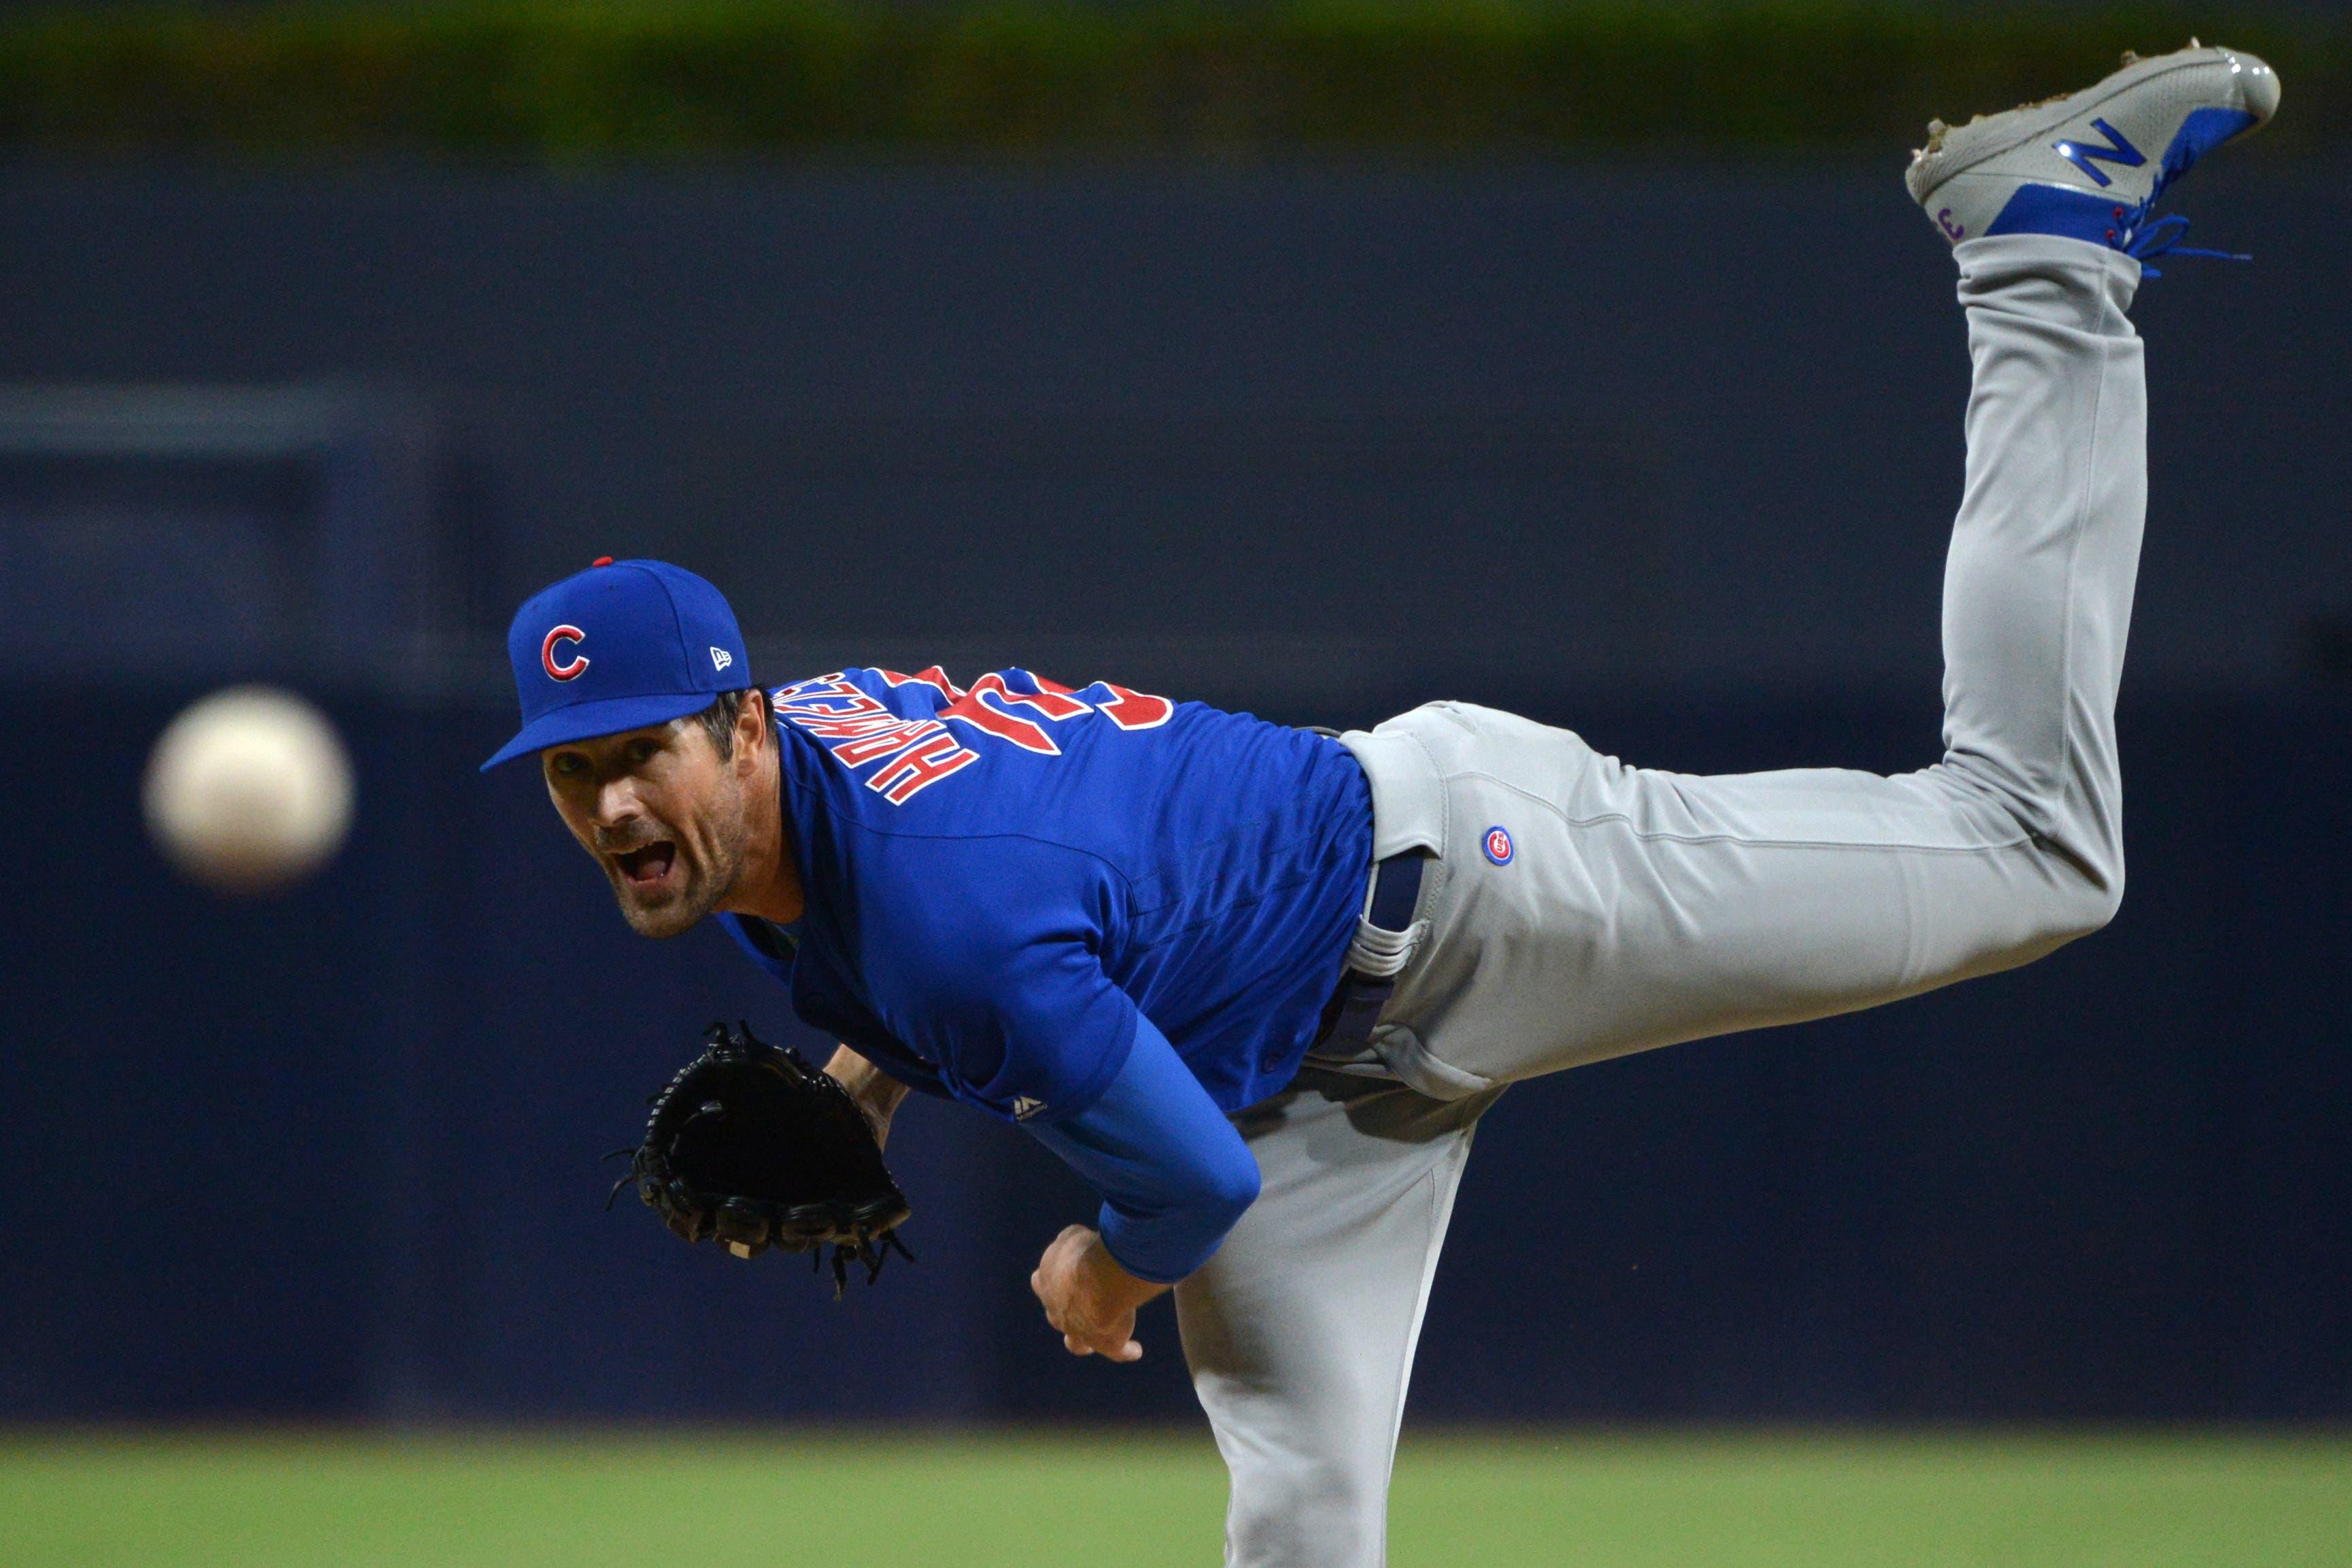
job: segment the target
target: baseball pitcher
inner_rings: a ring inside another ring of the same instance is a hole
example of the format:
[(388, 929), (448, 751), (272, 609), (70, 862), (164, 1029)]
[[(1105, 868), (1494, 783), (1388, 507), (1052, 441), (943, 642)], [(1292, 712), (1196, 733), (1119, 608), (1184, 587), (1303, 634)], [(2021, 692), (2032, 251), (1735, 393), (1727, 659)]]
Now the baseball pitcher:
[(1832, 768), (1705, 778), (1630, 768), (1566, 731), (1476, 706), (1440, 702), (1343, 737), (1295, 730), (1100, 681), (1075, 687), (1013, 668), (959, 684), (942, 670), (850, 669), (761, 691), (724, 598), (693, 574), (657, 561), (603, 561), (528, 601), (509, 638), (525, 724), (491, 764), (536, 754), (553, 803), (641, 934), (667, 937), (711, 915), (839, 1048), (823, 1071), (724, 1030), (657, 1105), (632, 1176), (678, 1233), (750, 1252), (824, 1245), (877, 1268), (907, 1209), (876, 1153), (901, 1096), (915, 1089), (1017, 1123), (1100, 1192), (1095, 1224), (1066, 1228), (1037, 1261), (1032, 1286), (1069, 1352), (1134, 1361), (1136, 1309), (1173, 1288), (1185, 1356), (1230, 1471), (1229, 1564), (1362, 1568), (1383, 1561), (1389, 1471), (1424, 1302), (1478, 1117), (1511, 1082), (1632, 1051), (1865, 1008), (2031, 961), (2109, 921), (2124, 890), (2115, 707), (2139, 550), (2146, 485), (2143, 349), (2126, 315), (2147, 259), (2181, 249), (2158, 202), (2206, 152), (2271, 117), (2280, 84), (2252, 56), (2191, 44), (2073, 95), (1930, 132), (1907, 184), (1955, 255), (1973, 366), (1964, 487), (1944, 580), (1944, 755), (1920, 772), (1888, 778)]

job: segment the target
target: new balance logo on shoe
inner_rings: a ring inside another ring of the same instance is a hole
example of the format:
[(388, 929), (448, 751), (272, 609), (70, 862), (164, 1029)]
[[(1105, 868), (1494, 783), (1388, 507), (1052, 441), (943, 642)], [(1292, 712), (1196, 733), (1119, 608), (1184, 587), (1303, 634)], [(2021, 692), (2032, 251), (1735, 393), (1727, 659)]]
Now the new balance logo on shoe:
[(2090, 146), (2075, 141), (2063, 141), (2053, 144), (2056, 152), (2102, 187), (2109, 186), (2113, 181), (2105, 172), (2095, 166), (2094, 159), (2127, 168), (2136, 168), (2145, 164), (2147, 158), (2105, 119), (2095, 118), (2090, 124), (2108, 141), (2105, 147)]

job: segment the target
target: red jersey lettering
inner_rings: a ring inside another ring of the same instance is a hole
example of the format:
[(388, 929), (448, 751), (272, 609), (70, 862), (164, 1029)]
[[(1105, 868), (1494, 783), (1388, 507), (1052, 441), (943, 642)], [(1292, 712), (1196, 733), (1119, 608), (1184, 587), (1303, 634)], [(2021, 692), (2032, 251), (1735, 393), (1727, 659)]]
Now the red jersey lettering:
[(932, 784), (982, 758), (944, 727), (952, 721), (1042, 757), (1064, 755), (1047, 728), (1100, 713), (1120, 730), (1150, 729), (1170, 722), (1175, 708), (1171, 701), (1101, 681), (1080, 691), (1020, 668), (982, 674), (969, 690), (958, 687), (939, 665), (932, 665), (913, 675), (881, 669), (874, 673), (893, 688), (921, 686), (940, 699), (930, 717), (901, 712), (861, 689), (838, 672), (776, 691), (771, 703), (779, 717), (823, 744), (830, 755), (849, 768), (877, 768), (866, 783), (895, 804), (901, 804)]
[(928, 685), (951, 702), (964, 695), (961, 689), (957, 687), (939, 665), (935, 664), (915, 674), (909, 675), (885, 669), (877, 672), (889, 685), (896, 687), (914, 684)]
[(1029, 720), (1006, 714), (984, 703), (976, 689), (939, 711), (940, 719), (960, 721), (1036, 754), (1060, 756), (1060, 749), (1040, 726)]
[(887, 711), (882, 705), (835, 673), (776, 691), (771, 704), (778, 714), (789, 716), (795, 715), (822, 716)]
[(1096, 698), (1096, 708), (1121, 729), (1129, 731), (1157, 727), (1167, 723), (1174, 712), (1174, 705), (1167, 698), (1140, 693), (1104, 681), (1087, 690), (1108, 692), (1114, 700), (1107, 703)]
[(810, 734), (830, 738), (854, 738), (909, 722), (877, 704), (876, 711), (845, 716), (809, 716), (795, 713), (785, 716), (790, 722)]
[(1092, 711), (1089, 705), (1074, 697), (1069, 688), (1034, 675), (1029, 678), (1040, 688), (1033, 693), (1010, 688), (1003, 675), (993, 673), (982, 675), (971, 689), (971, 695), (992, 695), (1003, 703), (1027, 706), (1055, 721), (1066, 720)]
[(832, 755), (853, 768), (883, 759), (931, 735), (946, 733), (935, 721), (922, 720), (901, 722), (860, 738), (839, 741), (828, 747)]
[(979, 759), (978, 755), (960, 745), (943, 730), (907, 750), (868, 780), (868, 785), (895, 805), (901, 805), (923, 789)]
[(1060, 748), (1039, 724), (1005, 711), (1007, 704), (1025, 706), (1057, 724), (1094, 711), (1089, 705), (1068, 695), (1069, 689), (1015, 670), (1010, 674), (1037, 685), (1037, 691), (1023, 691), (1009, 685), (1003, 675), (992, 673), (981, 676), (968, 692), (940, 713), (941, 718), (961, 721), (1041, 755), (1060, 755)]

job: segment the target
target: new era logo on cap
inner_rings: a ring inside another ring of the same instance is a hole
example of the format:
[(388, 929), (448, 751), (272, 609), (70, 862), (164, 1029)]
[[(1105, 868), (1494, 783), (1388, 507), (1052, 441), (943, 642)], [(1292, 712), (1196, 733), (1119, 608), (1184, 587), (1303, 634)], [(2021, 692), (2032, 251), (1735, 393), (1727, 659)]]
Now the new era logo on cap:
[(742, 638), (730, 608), (716, 588), (690, 571), (659, 560), (601, 560), (544, 591), (522, 606), (509, 630), (508, 648), (524, 722), (520, 730), (484, 768), (546, 747), (669, 722), (707, 707), (719, 692), (751, 685)]

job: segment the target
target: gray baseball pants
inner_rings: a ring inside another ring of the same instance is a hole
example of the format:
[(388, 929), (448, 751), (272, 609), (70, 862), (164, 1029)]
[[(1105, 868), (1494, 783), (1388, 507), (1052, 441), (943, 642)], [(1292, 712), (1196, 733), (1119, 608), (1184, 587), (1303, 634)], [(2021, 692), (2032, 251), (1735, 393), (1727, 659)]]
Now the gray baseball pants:
[(1398, 978), (1365, 1060), (1312, 1063), (1288, 1090), (1236, 1117), (1261, 1166), (1263, 1194), (1209, 1264), (1176, 1291), (1184, 1349), (1232, 1479), (1226, 1562), (1237, 1568), (1372, 1568), (1385, 1561), (1386, 1490), (1422, 1312), (1478, 1115), (1512, 1082), (1645, 1049), (1862, 1009), (2026, 963), (2107, 922), (2122, 894), (2120, 788), (2113, 723), (2146, 503), (2142, 347), (2126, 316), (2139, 265), (2101, 246), (2039, 235), (1965, 241), (1957, 250), (1973, 366), (1964, 492), (1948, 559), (1943, 603), (1945, 756), (1932, 768), (1895, 778), (1823, 768), (1706, 778), (1632, 768), (1596, 753), (1574, 734), (1471, 705), (1435, 703), (1346, 739), (1371, 779), (1376, 857), (1416, 850), (1430, 855), (1413, 925), (1402, 941), (1361, 935), (1350, 962)]

